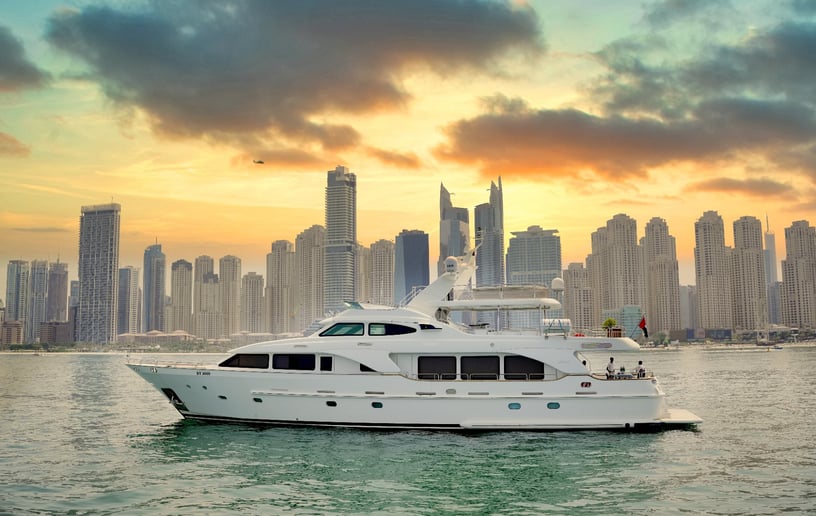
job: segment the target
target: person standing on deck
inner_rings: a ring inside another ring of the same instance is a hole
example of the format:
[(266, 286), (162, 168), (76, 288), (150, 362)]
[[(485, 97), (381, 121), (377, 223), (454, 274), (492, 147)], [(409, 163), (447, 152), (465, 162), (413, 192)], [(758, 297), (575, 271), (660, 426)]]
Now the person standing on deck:
[(614, 357), (610, 357), (610, 360), (606, 368), (607, 374), (607, 379), (611, 379), (615, 377), (615, 372)]

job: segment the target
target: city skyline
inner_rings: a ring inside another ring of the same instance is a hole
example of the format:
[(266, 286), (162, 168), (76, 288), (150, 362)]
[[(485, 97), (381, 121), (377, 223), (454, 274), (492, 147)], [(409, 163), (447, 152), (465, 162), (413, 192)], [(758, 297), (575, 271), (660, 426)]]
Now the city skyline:
[(731, 222), (747, 215), (771, 222), (778, 265), (785, 256), (783, 230), (798, 220), (815, 219), (816, 174), (811, 157), (816, 139), (816, 85), (808, 42), (816, 40), (816, 8), (806, 2), (631, 2), (611, 6), (573, 2), (449, 2), (323, 5), (317, 8), (283, 3), (202, 4), (191, 10), (180, 3), (115, 4), (79, 0), (66, 7), (58, 0), (0, 4), (0, 86), (0, 264), (17, 259), (65, 262), (72, 280), (77, 277), (77, 207), (111, 202), (122, 204), (121, 264), (138, 266), (147, 245), (161, 241), (169, 262), (201, 255), (242, 257), (244, 271), (263, 273), (269, 245), (324, 221), (324, 172), (342, 163), (359, 176), (357, 240), (364, 246), (415, 227), (428, 233), (432, 277), (439, 244), (438, 187), (447, 185), (454, 205), (470, 209), (485, 201), (486, 185), (497, 176), (503, 178), (505, 248), (511, 233), (536, 225), (560, 231), (564, 264), (583, 262), (591, 247), (590, 235), (618, 212), (638, 220), (638, 234), (652, 217), (664, 218), (676, 240), (681, 284), (694, 284), (694, 223), (704, 211), (717, 211), (726, 222), (726, 242), (733, 242)]

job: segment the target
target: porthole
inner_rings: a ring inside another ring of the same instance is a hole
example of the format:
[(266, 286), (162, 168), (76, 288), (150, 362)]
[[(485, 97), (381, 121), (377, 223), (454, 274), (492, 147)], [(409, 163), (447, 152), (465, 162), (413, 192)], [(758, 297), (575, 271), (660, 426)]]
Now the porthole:
[(260, 398), (256, 397), (252, 399), (254, 400), (253, 401), (257, 403), (261, 403), (264, 401)]
[(189, 389), (191, 389), (191, 385), (187, 384), (186, 387)]
[(335, 407), (337, 406), (337, 402), (335, 401), (326, 401), (326, 405), (330, 407)]
[(219, 395), (219, 397), (218, 395), (219, 399), (226, 400), (227, 398), (227, 397), (223, 395)]
[(373, 408), (382, 408), (383, 406), (384, 405), (380, 402), (372, 402), (372, 404), (371, 404)]
[(521, 408), (521, 404), (516, 402), (515, 402), (508, 404), (508, 408), (511, 410), (518, 410)]
[(560, 407), (560, 403), (556, 402), (548, 402), (547, 404), (547, 408), (550, 409), (559, 409)]
[(202, 388), (205, 390), (207, 390), (207, 386), (203, 385), (202, 384)]

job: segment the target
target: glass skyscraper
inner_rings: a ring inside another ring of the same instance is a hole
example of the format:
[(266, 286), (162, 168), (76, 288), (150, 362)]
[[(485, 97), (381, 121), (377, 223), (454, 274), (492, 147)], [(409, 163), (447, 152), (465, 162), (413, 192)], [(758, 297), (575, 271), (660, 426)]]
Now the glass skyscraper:
[(327, 173), (327, 185), (325, 195), (325, 208), (326, 230), (324, 249), (324, 310), (329, 311), (336, 311), (344, 309), (344, 301), (355, 301), (356, 260), (356, 176), (345, 167), (339, 165), (336, 169)]

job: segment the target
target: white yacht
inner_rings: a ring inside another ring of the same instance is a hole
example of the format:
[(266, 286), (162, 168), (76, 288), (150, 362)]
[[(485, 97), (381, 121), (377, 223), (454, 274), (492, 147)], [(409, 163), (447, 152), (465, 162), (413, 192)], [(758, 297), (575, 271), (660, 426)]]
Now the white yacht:
[(575, 336), (566, 331), (556, 335), (548, 331), (493, 331), (465, 327), (449, 320), (451, 310), (545, 310), (561, 306), (553, 299), (444, 300), (459, 278), (471, 276), (474, 260), (448, 258), (445, 273), (402, 308), (376, 307), (357, 304), (325, 321), (309, 336), (259, 343), (238, 348), (216, 366), (131, 362), (126, 365), (163, 393), (184, 418), (264, 424), (406, 429), (476, 430), (659, 429), (694, 427), (703, 420), (686, 410), (668, 408), (664, 393), (654, 375), (598, 375), (587, 368), (583, 352), (599, 351), (610, 352), (638, 350), (638, 344), (630, 338)]

